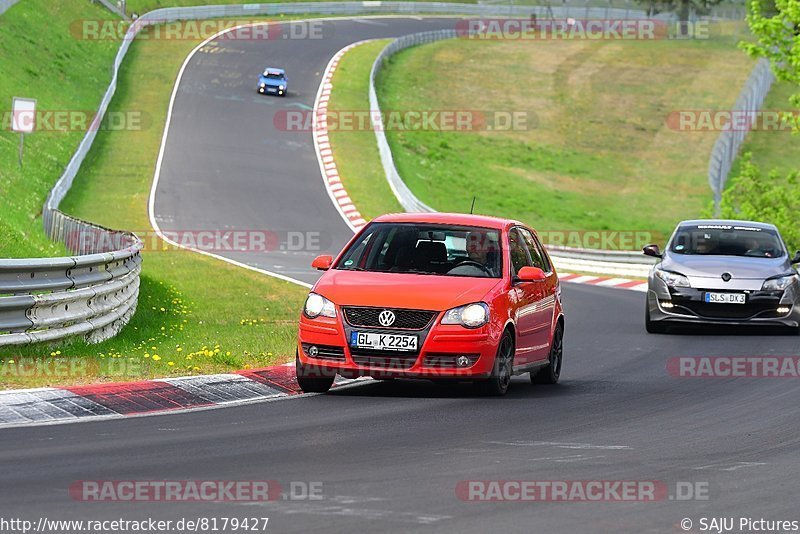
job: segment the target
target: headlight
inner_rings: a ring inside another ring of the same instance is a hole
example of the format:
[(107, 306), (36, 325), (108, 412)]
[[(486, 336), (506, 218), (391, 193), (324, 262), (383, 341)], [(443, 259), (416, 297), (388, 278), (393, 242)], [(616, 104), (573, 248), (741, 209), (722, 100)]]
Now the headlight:
[(260, 83), (260, 88), (264, 88), (266, 87), (266, 83), (262, 83), (264, 82)]
[(785, 289), (790, 285), (797, 279), (796, 275), (781, 276), (783, 277), (769, 279), (765, 281), (762, 287), (762, 290), (777, 291), (781, 291)]
[(307, 317), (312, 319), (319, 316), (332, 317), (336, 317), (336, 310), (334, 305), (332, 302), (318, 294), (311, 292), (307, 298), (304, 307), (304, 312)]
[(284, 85), (279, 85), (279, 90), (283, 90), (284, 89)]
[(489, 320), (489, 308), (487, 304), (481, 302), (466, 305), (451, 309), (445, 312), (444, 316), (441, 322), (443, 324), (459, 324), (468, 328), (477, 328), (486, 324)]
[(673, 287), (691, 287), (691, 286), (687, 277), (681, 274), (669, 271), (665, 271), (660, 269), (655, 269), (655, 275), (662, 279), (668, 286)]

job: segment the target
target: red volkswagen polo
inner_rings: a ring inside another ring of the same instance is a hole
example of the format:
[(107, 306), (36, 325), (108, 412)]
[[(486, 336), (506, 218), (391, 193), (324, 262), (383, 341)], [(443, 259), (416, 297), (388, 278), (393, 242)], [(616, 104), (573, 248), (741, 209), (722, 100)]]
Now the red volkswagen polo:
[(317, 257), (311, 266), (325, 272), (308, 295), (300, 320), (296, 363), (299, 386), (306, 392), (327, 392), (337, 374), (347, 377), (450, 379), (478, 381), (487, 394), (501, 395), (506, 392), (512, 375), (530, 372), (532, 383), (557, 383), (561, 370), (564, 323), (558, 278), (548, 255), (534, 231), (515, 221), (483, 216), (438, 213), (385, 215), (373, 220), (356, 235), (334, 261), (330, 255)]

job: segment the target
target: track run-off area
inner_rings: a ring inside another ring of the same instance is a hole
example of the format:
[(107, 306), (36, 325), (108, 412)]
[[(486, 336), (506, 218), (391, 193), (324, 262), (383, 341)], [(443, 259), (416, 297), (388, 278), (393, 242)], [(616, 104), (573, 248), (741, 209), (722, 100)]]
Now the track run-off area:
[[(668, 335), (647, 335), (643, 326), (644, 293), (566, 283), (563, 297), (566, 316), (565, 357), (561, 384), (552, 387), (532, 386), (526, 376), (515, 377), (506, 398), (478, 397), (468, 385), (438, 385), (423, 381), (373, 381), (316, 395), (210, 410), (64, 425), (9, 428), (0, 432), (3, 516), (35, 519), (157, 519), (269, 517), (268, 532), (386, 531), (433, 532), (681, 532), (681, 520), (708, 517), (796, 519), (796, 490), (798, 477), (797, 382), (789, 378), (687, 378), (671, 372), (670, 362), (680, 357), (797, 355), (800, 347), (799, 337), (764, 331), (682, 331)], [(174, 95), (151, 204), (153, 220), (162, 231), (267, 229), (276, 233), (319, 234), (320, 250), (233, 251), (221, 254), (231, 260), (308, 284), (318, 276), (308, 265), (316, 254), (336, 253), (353, 234), (324, 188), (311, 131), (289, 132), (276, 129), (272, 118), (281, 110), (312, 108), (326, 64), (336, 52), (352, 42), (452, 27), (454, 19), (378, 18), (324, 21), (324, 39), (252, 41), (222, 39), (204, 44), (186, 62)], [(279, 483), (285, 495), (268, 502), (85, 502), (69, 488), (85, 480), (269, 480)], [(475, 502), (461, 490), (471, 481), (642, 481), (667, 490), (652, 502)], [(291, 90), (286, 99), (256, 94), (256, 74), (268, 65), (286, 68)], [(292, 486), (321, 488), (318, 499), (289, 490)]]

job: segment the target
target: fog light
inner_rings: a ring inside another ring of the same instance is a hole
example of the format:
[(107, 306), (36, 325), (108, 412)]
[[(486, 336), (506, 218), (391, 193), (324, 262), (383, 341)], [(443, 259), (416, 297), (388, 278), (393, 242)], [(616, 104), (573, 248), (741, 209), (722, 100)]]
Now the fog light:
[(471, 361), (469, 357), (464, 355), (460, 355), (456, 360), (456, 364), (460, 367), (466, 367), (470, 365)]
[(308, 355), (313, 358), (316, 358), (318, 355), (318, 348), (313, 345), (308, 348)]
[(777, 313), (782, 315), (787, 314), (789, 313), (790, 309), (789, 307), (778, 307), (776, 311)]
[(668, 301), (660, 301), (661, 308), (668, 309), (674, 308), (674, 304), (672, 302)]

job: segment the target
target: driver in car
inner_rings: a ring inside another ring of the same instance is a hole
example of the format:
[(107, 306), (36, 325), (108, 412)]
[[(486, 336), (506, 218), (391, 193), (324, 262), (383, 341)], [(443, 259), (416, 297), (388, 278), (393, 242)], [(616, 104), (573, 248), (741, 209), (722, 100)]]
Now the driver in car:
[(499, 252), (499, 248), (495, 240), (490, 237), (487, 233), (475, 231), (468, 233), (466, 241), (466, 249), (470, 260), (479, 264), (492, 276), (499, 276), (499, 273), (495, 272), (498, 264), (497, 259)]

